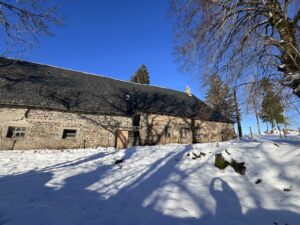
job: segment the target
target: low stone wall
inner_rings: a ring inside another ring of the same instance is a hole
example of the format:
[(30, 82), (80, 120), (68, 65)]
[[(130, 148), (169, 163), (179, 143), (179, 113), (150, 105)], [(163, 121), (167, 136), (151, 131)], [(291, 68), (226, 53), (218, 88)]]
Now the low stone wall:
[[(17, 108), (0, 108), (0, 149), (4, 150), (17, 149), (54, 149), (77, 148), (105, 146), (115, 146), (115, 133), (117, 129), (130, 129), (132, 124), (131, 118), (127, 117), (96, 115), (73, 113), (44, 110)], [(24, 127), (26, 130), (24, 137), (16, 138), (7, 138), (7, 132), (9, 127)], [(64, 139), (62, 138), (64, 129), (76, 129), (76, 137)]]

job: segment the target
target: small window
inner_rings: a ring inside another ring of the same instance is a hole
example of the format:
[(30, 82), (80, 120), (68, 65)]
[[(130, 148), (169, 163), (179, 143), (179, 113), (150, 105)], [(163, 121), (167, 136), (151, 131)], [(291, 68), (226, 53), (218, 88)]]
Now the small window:
[(26, 128), (22, 127), (9, 127), (7, 132), (7, 136), (5, 137), (10, 138), (21, 138), (25, 136), (25, 134)]
[(164, 133), (165, 137), (166, 137), (170, 138), (171, 136), (171, 132), (170, 134), (169, 127), (167, 126), (165, 126)]
[(167, 136), (168, 134), (168, 126), (165, 126), (164, 131), (164, 135)]
[(140, 126), (140, 115), (134, 115), (133, 118), (133, 126)]
[(187, 138), (190, 130), (189, 128), (181, 128), (180, 131), (180, 137), (183, 138)]
[(75, 138), (76, 136), (77, 130), (73, 129), (65, 129), (63, 130), (63, 134), (62, 138), (64, 139), (71, 138)]

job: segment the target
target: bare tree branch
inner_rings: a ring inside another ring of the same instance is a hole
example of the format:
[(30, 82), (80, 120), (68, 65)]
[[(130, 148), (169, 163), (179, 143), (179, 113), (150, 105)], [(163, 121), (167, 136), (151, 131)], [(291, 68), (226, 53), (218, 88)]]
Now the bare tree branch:
[(55, 1), (43, 0), (28, 0), (8, 1), (0, 0), (0, 31), (4, 34), (3, 37), (6, 37), (6, 48), (10, 48), (12, 45), (14, 49), (25, 49), (28, 47), (30, 47), (39, 42), (39, 35), (43, 35), (52, 36), (53, 34), (51, 31), (52, 26), (62, 26), (62, 17), (58, 11), (58, 5)]
[[(278, 0), (248, 0), (244, 1), (236, 0), (231, 1), (227, 0), (181, 0), (183, 1), (172, 0), (172, 10), (177, 20), (175, 32), (176, 32), (176, 47), (178, 58), (182, 63), (184, 69), (192, 70), (193, 66), (199, 68), (205, 78), (216, 72), (226, 74), (228, 80), (236, 83), (236, 79), (246, 79), (249, 69), (255, 65), (260, 64), (262, 73), (266, 75), (272, 73), (277, 70), (282, 73), (283, 84), (292, 88), (295, 94), (300, 98), (300, 62), (299, 45), (300, 35), (299, 22), (300, 12), (299, 7), (300, 1)], [(230, 72), (228, 68), (240, 68), (239, 74), (235, 75)]]

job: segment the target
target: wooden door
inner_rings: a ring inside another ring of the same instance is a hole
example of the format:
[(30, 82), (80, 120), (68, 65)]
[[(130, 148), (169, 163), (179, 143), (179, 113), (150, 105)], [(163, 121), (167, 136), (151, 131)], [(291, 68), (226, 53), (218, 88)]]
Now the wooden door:
[(116, 148), (122, 149), (123, 148), (127, 148), (128, 142), (129, 131), (123, 130), (117, 130), (116, 133)]

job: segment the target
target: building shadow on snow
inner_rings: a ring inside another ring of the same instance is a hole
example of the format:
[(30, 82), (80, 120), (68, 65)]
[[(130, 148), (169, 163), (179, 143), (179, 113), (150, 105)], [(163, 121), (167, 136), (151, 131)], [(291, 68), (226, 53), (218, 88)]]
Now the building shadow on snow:
[[(100, 153), (83, 159), (54, 166), (48, 170), (36, 171), (30, 171), (22, 174), (0, 177), (0, 225), (12, 224), (17, 225), (25, 224), (64, 225), (91, 225), (95, 224), (112, 225), (151, 225), (155, 224), (182, 225), (194, 224), (203, 225), (277, 225), (296, 225), (300, 220), (300, 214), (282, 210), (267, 210), (258, 207), (247, 212), (243, 213), (240, 199), (235, 191), (227, 182), (220, 178), (213, 178), (208, 187), (210, 196), (215, 202), (215, 211), (206, 208), (205, 201), (187, 187), (184, 181), (188, 174), (178, 168), (178, 163), (193, 146), (187, 145), (183, 150), (169, 153), (154, 162), (147, 168), (132, 168), (128, 165), (122, 168), (114, 164), (96, 165), (91, 170), (84, 170), (61, 181), (59, 188), (53, 188), (49, 183), (55, 176), (50, 169), (55, 168), (57, 173), (63, 172), (66, 167), (76, 170), (76, 165), (85, 168), (85, 164), (99, 158), (103, 158), (107, 156)], [(203, 213), (202, 217), (190, 216), (180, 217), (176, 215), (187, 206), (182, 205), (177, 209), (173, 209), (173, 215), (169, 215), (158, 208), (158, 205), (162, 205), (170, 200), (170, 196), (162, 194), (165, 186), (171, 187), (167, 190), (171, 192), (176, 188), (184, 195), (172, 197), (175, 202), (183, 198), (189, 198)], [(124, 157), (125, 162), (134, 156), (136, 148), (131, 148)], [(178, 179), (170, 179), (171, 175), (176, 177)], [(126, 169), (132, 169), (127, 174)], [(105, 178), (106, 183), (102, 182)]]

